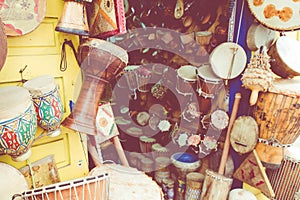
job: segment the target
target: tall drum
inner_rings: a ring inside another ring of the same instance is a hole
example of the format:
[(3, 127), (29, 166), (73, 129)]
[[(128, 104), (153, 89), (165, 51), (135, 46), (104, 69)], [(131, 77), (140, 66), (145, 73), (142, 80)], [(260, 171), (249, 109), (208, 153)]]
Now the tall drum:
[(176, 90), (179, 94), (181, 94), (185, 96), (188, 95), (192, 95), (195, 88), (195, 84), (197, 79), (196, 70), (197, 68), (193, 66), (189, 65), (183, 65), (185, 66), (181, 66), (177, 71), (177, 75)]
[(63, 114), (63, 106), (61, 98), (53, 76), (47, 75), (42, 75), (27, 81), (22, 85), (31, 93), (34, 104), (37, 114), (38, 125), (47, 131), (49, 135), (53, 137), (59, 135), (61, 131), (60, 130), (60, 125), (62, 120)]
[(283, 147), (288, 146), (289, 144), (293, 144), (300, 134), (300, 128), (299, 124), (300, 118), (300, 80), (294, 79), (278, 79), (274, 81), (273, 86), (268, 90), (270, 92), (260, 93), (257, 103), (253, 110), (253, 117), (257, 122), (259, 129), (259, 142), (256, 147), (257, 152), (262, 162), (268, 167), (279, 167), (283, 158)]
[(295, 193), (299, 191), (300, 187), (300, 164), (299, 166), (300, 158), (300, 149), (296, 147), (290, 147), (286, 149), (285, 150), (284, 155), (284, 159), (281, 164), (280, 168), (275, 170), (267, 170), (267, 174), (269, 178), (271, 185), (274, 190), (275, 194), (275, 199), (286, 199), (286, 200), (290, 199), (294, 199)]
[(121, 73), (128, 63), (128, 56), (127, 51), (118, 46), (104, 40), (96, 39), (90, 39), (79, 46), (78, 57), (83, 76), (83, 82), (79, 96), (72, 112), (63, 122), (62, 125), (74, 130), (88, 134), (96, 135), (97, 131), (95, 124), (98, 106), (107, 86), (115, 81), (116, 77)]
[(0, 154), (7, 154), (11, 156), (15, 161), (23, 161), (29, 158), (31, 154), (30, 148), (34, 139), (36, 133), (37, 123), (37, 118), (33, 103), (31, 99), (30, 93), (24, 88), (16, 86), (10, 86), (6, 87), (0, 88), (0, 148)]

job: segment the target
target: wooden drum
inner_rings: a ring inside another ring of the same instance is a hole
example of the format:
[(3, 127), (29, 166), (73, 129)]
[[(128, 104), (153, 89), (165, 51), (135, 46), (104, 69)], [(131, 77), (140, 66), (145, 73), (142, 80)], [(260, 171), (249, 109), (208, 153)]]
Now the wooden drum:
[(69, 199), (76, 200), (101, 200), (108, 199), (109, 185), (109, 178), (108, 174), (98, 174), (98, 175), (75, 179), (76, 180), (62, 182), (39, 188), (25, 191), (21, 194), (15, 194), (13, 200), (19, 200), (20, 198), (23, 200), (71, 200)]
[(112, 43), (102, 40), (93, 38), (93, 39), (88, 40), (79, 46), (78, 54), (78, 58), (83, 75), (83, 82), (79, 96), (77, 101), (70, 116), (69, 116), (63, 121), (62, 125), (79, 132), (95, 135), (97, 133), (95, 123), (98, 106), (108, 84), (112, 84), (123, 70), (127, 64), (128, 60), (128, 55), (126, 50)]
[(197, 78), (196, 71), (197, 68), (193, 66), (189, 65), (183, 65), (185, 66), (181, 66), (177, 71), (177, 75), (176, 90), (179, 94), (181, 94), (185, 96), (188, 95), (192, 95), (194, 90)]
[(299, 124), (300, 116), (300, 80), (292, 79), (278, 79), (274, 81), (273, 86), (268, 91), (270, 92), (260, 93), (257, 104), (253, 109), (253, 116), (257, 123), (259, 128), (259, 142), (256, 147), (257, 152), (262, 162), (268, 167), (279, 167), (283, 157), (283, 147), (287, 146), (290, 144), (294, 143), (300, 134), (300, 128)]
[(37, 118), (33, 103), (31, 99), (30, 93), (24, 88), (16, 86), (10, 86), (6, 87), (0, 88), (0, 131), (0, 154), (7, 154), (11, 156), (15, 161), (23, 161), (29, 158), (31, 154), (30, 148), (33, 142), (36, 133), (37, 123)]
[(270, 65), (271, 63), (271, 69), (274, 73), (283, 78), (291, 78), (295, 76), (300, 76), (299, 58), (300, 46), (300, 42), (297, 40), (287, 36), (280, 36), (276, 41), (270, 48), (268, 52), (270, 56), (271, 60)]
[(134, 168), (126, 167), (120, 165), (112, 164), (108, 164), (106, 165), (100, 166), (93, 169), (90, 173), (90, 175), (97, 175), (103, 173), (109, 173), (110, 177), (109, 192), (109, 200), (123, 199), (134, 200), (132, 199), (147, 200), (163, 200), (162, 191), (160, 187), (148, 176), (144, 173)]
[(63, 106), (61, 98), (56, 85), (54, 77), (47, 75), (43, 75), (32, 79), (25, 82), (23, 86), (28, 89), (32, 96), (33, 101), (37, 114), (37, 118), (39, 126), (46, 130), (50, 136), (56, 136), (60, 134), (60, 125), (62, 120), (63, 114)]
[(282, 200), (294, 199), (295, 193), (299, 191), (300, 187), (300, 164), (299, 166), (300, 158), (300, 149), (296, 147), (289, 147), (285, 149), (284, 156), (284, 160), (283, 160), (279, 169), (271, 170), (272, 169), (267, 170), (267, 174), (270, 181), (272, 187), (275, 193), (275, 199)]

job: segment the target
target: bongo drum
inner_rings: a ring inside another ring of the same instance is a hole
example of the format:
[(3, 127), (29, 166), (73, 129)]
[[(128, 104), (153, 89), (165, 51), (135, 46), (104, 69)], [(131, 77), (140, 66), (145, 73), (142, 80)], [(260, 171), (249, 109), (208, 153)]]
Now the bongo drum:
[(25, 178), (17, 169), (5, 163), (1, 163), (0, 161), (0, 177), (1, 175), (0, 184), (0, 189), (1, 199), (4, 200), (11, 200), (14, 194), (21, 193), (26, 190), (28, 190), (28, 186)]
[(24, 88), (16, 86), (10, 86), (6, 87), (0, 88), (0, 106), (0, 154), (7, 154), (11, 156), (15, 161), (23, 161), (29, 158), (31, 154), (30, 148), (33, 142), (36, 133), (37, 123), (37, 118), (33, 103), (31, 99), (30, 93)]
[(108, 84), (112, 84), (128, 63), (128, 56), (127, 51), (120, 47), (104, 40), (94, 38), (89, 40), (88, 40), (79, 46), (78, 57), (83, 76), (83, 82), (79, 96), (71, 114), (62, 122), (62, 125), (79, 132), (95, 135), (97, 133), (95, 123), (95, 118), (96, 120), (98, 106)]
[(125, 199), (153, 200), (163, 200), (162, 191), (160, 187), (148, 176), (144, 173), (134, 168), (127, 167), (119, 165), (113, 164), (107, 164), (102, 166), (97, 167), (91, 170), (90, 175), (97, 175), (103, 173), (109, 173), (110, 178), (109, 191), (109, 200), (120, 199), (120, 194)]
[(70, 200), (68, 199), (77, 200), (99, 200), (108, 199), (109, 176), (106, 172), (102, 174), (99, 174), (85, 177), (76, 179), (69, 181), (62, 182), (39, 188), (25, 191), (21, 194), (15, 194), (13, 200), (19, 200), (19, 196), (24, 200)]
[(222, 79), (221, 79), (215, 75), (211, 68), (212, 67), (208, 64), (197, 68), (197, 91), (199, 95), (205, 98), (214, 98), (223, 85), (223, 83)]
[(209, 169), (206, 170), (205, 178), (203, 184), (201, 196), (200, 200), (227, 200), (227, 197), (231, 187), (233, 179), (229, 178), (226, 177)]
[(193, 66), (189, 65), (183, 65), (185, 66), (181, 66), (177, 71), (177, 75), (176, 90), (178, 93), (183, 95), (185, 96), (194, 94), (193, 93), (193, 92), (197, 78), (196, 71), (197, 68)]
[(63, 114), (63, 107), (61, 98), (57, 87), (55, 81), (54, 77), (47, 75), (42, 75), (27, 81), (23, 85), (31, 94), (35, 109), (37, 113), (37, 117), (38, 125), (47, 131), (50, 136), (54, 137), (60, 134), (60, 125), (62, 120)]
[(259, 142), (256, 147), (258, 155), (263, 163), (276, 168), (279, 166), (283, 158), (283, 148), (295, 142), (300, 134), (300, 128), (299, 124), (300, 114), (300, 80), (292, 79), (278, 79), (274, 81), (273, 86), (269, 90), (269, 92), (260, 93), (257, 104), (253, 107), (253, 116), (257, 123), (259, 128)]
[(298, 52), (300, 51), (300, 42), (297, 40), (287, 36), (280, 36), (276, 41), (270, 48), (268, 52), (269, 56), (270, 54), (270, 59), (271, 69), (274, 73), (283, 78), (291, 78), (295, 76), (299, 76), (300, 74), (299, 60), (299, 56)]
[(293, 146), (286, 148), (284, 152), (284, 158), (279, 169), (272, 170), (270, 169), (267, 170), (267, 174), (270, 181), (271, 185), (274, 190), (275, 194), (275, 199), (286, 199), (286, 200), (290, 199), (294, 199), (295, 193), (299, 191), (300, 187), (300, 162), (300, 148), (298, 147)]

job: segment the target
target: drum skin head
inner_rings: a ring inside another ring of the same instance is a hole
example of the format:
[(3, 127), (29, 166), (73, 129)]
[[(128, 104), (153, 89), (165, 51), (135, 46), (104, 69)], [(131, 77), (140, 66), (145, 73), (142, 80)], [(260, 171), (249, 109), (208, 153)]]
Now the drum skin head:
[(235, 120), (230, 136), (230, 141), (231, 145), (236, 152), (243, 154), (248, 153), (254, 149), (257, 143), (258, 137), (258, 126), (255, 120), (255, 119), (250, 116), (240, 116)]

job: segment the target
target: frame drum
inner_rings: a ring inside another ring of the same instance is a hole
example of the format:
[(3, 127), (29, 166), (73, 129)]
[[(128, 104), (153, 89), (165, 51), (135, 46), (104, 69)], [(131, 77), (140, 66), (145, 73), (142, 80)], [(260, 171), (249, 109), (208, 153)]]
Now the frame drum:
[(270, 48), (268, 52), (270, 56), (271, 60), (270, 65), (271, 65), (271, 69), (274, 73), (283, 78), (291, 78), (295, 76), (299, 76), (300, 74), (299, 59), (300, 46), (300, 42), (297, 40), (287, 36), (280, 36), (276, 41)]
[[(299, 124), (300, 116), (300, 80), (294, 79), (278, 79), (273, 82), (273, 87), (269, 88), (269, 92), (261, 93), (259, 95), (258, 100), (256, 105), (253, 109), (253, 116), (257, 123), (259, 128), (259, 142), (257, 146), (257, 152), (262, 162), (271, 164), (274, 162), (268, 159), (272, 157), (274, 158), (276, 153), (273, 151), (277, 151), (282, 154), (282, 148), (295, 142), (300, 134), (300, 128)], [(280, 165), (280, 163), (283, 158), (281, 154), (281, 160), (276, 161), (276, 165)], [(264, 151), (266, 154), (263, 156), (260, 154)]]
[(34, 105), (37, 112), (37, 118), (39, 126), (46, 130), (50, 136), (54, 137), (60, 134), (60, 125), (62, 120), (63, 114), (63, 106), (61, 98), (57, 87), (55, 81), (54, 77), (47, 75), (43, 75), (34, 78), (25, 82), (23, 86), (31, 93)]
[(247, 60), (246, 52), (244, 50), (241, 46), (235, 43), (231, 42), (224, 42), (219, 45), (211, 52), (209, 60), (211, 64), (213, 72), (219, 77), (226, 80), (235, 78), (242, 73), (242, 72), (246, 66)]
[(15, 194), (20, 193), (28, 189), (28, 185), (24, 176), (15, 168), (7, 164), (3, 163), (0, 162), (0, 188), (1, 200), (11, 200), (14, 195)]
[(196, 70), (197, 68), (193, 66), (189, 65), (183, 65), (185, 66), (181, 66), (177, 71), (177, 75), (176, 90), (179, 94), (181, 94), (185, 96), (188, 95), (193, 95), (194, 85), (195, 84), (197, 79)]
[(269, 178), (271, 185), (274, 190), (275, 194), (275, 199), (282, 200), (294, 199), (295, 193), (299, 191), (300, 187), (300, 164), (299, 166), (300, 158), (300, 149), (297, 147), (292, 146), (285, 149), (284, 154), (284, 160), (283, 160), (279, 169), (272, 170), (270, 169), (267, 170), (267, 174)]
[(0, 88), (0, 106), (0, 154), (7, 154), (11, 156), (15, 161), (23, 161), (29, 158), (31, 154), (30, 147), (32, 144), (36, 133), (37, 123), (37, 119), (36, 114), (33, 103), (31, 99), (30, 93), (24, 88), (16, 86), (9, 86), (7, 87)]

